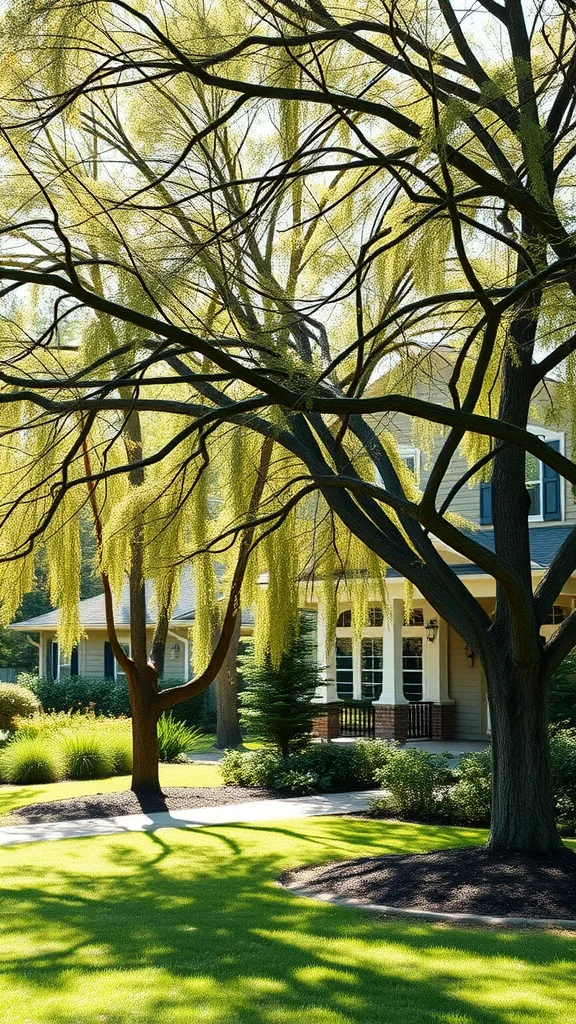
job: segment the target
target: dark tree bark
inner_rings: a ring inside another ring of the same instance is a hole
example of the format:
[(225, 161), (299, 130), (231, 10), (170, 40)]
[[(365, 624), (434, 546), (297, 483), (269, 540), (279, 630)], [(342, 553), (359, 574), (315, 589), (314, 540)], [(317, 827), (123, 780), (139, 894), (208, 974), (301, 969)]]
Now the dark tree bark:
[(238, 703), (237, 666), (237, 656), (241, 625), (241, 615), (238, 615), (227, 655), (215, 682), (217, 727), (216, 738), (216, 748), (223, 749), (238, 747), (242, 742), (242, 737), (240, 725)]
[(545, 854), (563, 846), (555, 822), (546, 703), (547, 688), (537, 669), (530, 671), (514, 670), (502, 663), (499, 669), (495, 667), (487, 678), (491, 716), (493, 777), (492, 815), (489, 848), (495, 851), (515, 850), (531, 854)]
[(157, 725), (159, 713), (155, 705), (155, 697), (157, 690), (157, 674), (153, 668), (147, 667), (144, 671), (138, 674), (134, 668), (128, 675), (128, 683), (130, 691), (132, 714), (133, 764), (131, 790), (139, 795), (161, 794), (159, 775)]

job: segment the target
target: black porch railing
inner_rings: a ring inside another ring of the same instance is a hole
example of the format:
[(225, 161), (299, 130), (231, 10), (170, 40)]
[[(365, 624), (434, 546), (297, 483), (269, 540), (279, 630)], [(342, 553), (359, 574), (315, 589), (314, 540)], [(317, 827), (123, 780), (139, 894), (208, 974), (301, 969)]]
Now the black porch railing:
[(407, 739), (431, 739), (432, 735), (432, 710), (433, 702), (422, 702), (409, 703), (408, 708), (408, 726)]
[(369, 702), (344, 702), (339, 707), (339, 735), (345, 737), (356, 737), (375, 738), (375, 707)]

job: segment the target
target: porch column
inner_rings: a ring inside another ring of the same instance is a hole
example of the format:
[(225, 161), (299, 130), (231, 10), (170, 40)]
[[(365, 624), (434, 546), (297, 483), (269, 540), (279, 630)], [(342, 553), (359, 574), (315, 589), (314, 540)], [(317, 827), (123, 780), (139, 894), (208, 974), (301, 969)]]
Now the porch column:
[(431, 605), (425, 602), (424, 609), (425, 622), (436, 619), (438, 626), (438, 632), (435, 641), (425, 640), (426, 649), (424, 662), (425, 666), (424, 689), (423, 700), (433, 702), (432, 713), (432, 739), (438, 741), (454, 739), (455, 725), (455, 704), (449, 694), (449, 625), (440, 618)]
[(395, 739), (402, 743), (406, 742), (408, 726), (408, 704), (403, 693), (402, 670), (402, 630), (404, 614), (404, 600), (394, 599), (391, 603), (391, 621), (385, 620), (383, 632), (383, 684), (381, 696), (374, 702), (375, 712), (375, 736), (381, 739)]
[(336, 684), (335, 645), (332, 645), (332, 650), (327, 650), (327, 638), (325, 608), (319, 604), (317, 612), (317, 661), (321, 671), (321, 681), (316, 690), (315, 700), (324, 703), (331, 703), (338, 700)]

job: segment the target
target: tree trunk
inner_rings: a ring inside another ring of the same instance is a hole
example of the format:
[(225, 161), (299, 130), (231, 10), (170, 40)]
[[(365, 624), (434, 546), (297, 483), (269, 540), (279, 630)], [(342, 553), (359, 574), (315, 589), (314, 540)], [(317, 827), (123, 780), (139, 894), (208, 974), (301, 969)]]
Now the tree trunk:
[(495, 672), (487, 673), (491, 715), (493, 772), (492, 813), (489, 848), (496, 852), (514, 850), (533, 855), (545, 855), (563, 846), (555, 822), (546, 700), (547, 687), (536, 673), (513, 673), (518, 682), (511, 685), (511, 674), (502, 666), (497, 673), (500, 678), (494, 678)]
[(133, 764), (131, 790), (140, 795), (161, 794), (159, 774), (157, 728), (158, 714), (153, 701), (153, 693), (149, 680), (141, 680), (135, 675), (134, 679), (128, 679), (130, 690), (132, 715)]
[(226, 658), (218, 675), (215, 682), (217, 728), (216, 741), (216, 748), (223, 749), (237, 747), (242, 743), (238, 706), (237, 667), (237, 655), (242, 616), (238, 615)]

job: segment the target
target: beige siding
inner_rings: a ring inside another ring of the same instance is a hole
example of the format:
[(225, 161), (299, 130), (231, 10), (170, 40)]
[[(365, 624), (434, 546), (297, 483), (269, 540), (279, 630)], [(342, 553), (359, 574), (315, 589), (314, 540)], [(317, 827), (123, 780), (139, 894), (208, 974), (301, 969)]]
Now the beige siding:
[(465, 651), (465, 643), (456, 631), (450, 626), (449, 639), (449, 685), (450, 695), (456, 704), (456, 738), (461, 739), (470, 739), (475, 740), (485, 738), (486, 732), (485, 691), (482, 670), (478, 656), (474, 661), (474, 666), (470, 666)]
[[(169, 679), (185, 681), (188, 679), (188, 672), (185, 663), (185, 657), (186, 647), (184, 634), (177, 639), (175, 636), (168, 636), (166, 646), (166, 652), (164, 668), (164, 678)], [(177, 653), (171, 649), (177, 644), (180, 650)]]
[[(554, 384), (547, 381), (547, 388), (535, 397), (530, 421), (531, 425), (542, 425), (564, 433), (564, 452), (570, 456), (572, 449), (571, 424), (558, 403), (554, 406), (555, 417), (551, 412), (551, 400), (554, 396)], [(412, 444), (411, 418), (401, 414), (383, 414), (370, 417), (372, 426), (380, 432), (390, 430), (401, 444)], [(456, 494), (450, 509), (474, 523), (479, 523), (479, 488), (466, 485)], [(444, 499), (453, 486), (468, 469), (468, 463), (457, 454), (450, 464), (439, 492), (440, 499)], [(418, 387), (418, 397), (444, 404), (449, 396), (442, 388), (439, 373), (434, 384)], [(576, 524), (576, 499), (564, 480), (560, 482), (563, 493), (564, 522)], [(443, 445), (443, 437), (438, 437), (435, 442), (430, 460), (421, 452), (420, 483), (422, 487), (426, 484), (436, 455)], [(534, 521), (530, 525), (535, 528), (552, 525), (551, 521), (543, 522)]]
[[(81, 642), (79, 654), (79, 671), (81, 675), (88, 677), (102, 677), (104, 673), (104, 644), (107, 638), (107, 633), (103, 630), (98, 631), (94, 630)], [(185, 676), (185, 634), (183, 633), (179, 640), (169, 635), (166, 647), (166, 656), (164, 676), (171, 679), (184, 680)], [(129, 643), (129, 633), (119, 632), (119, 643)], [(176, 658), (172, 657), (171, 646), (178, 643), (180, 649)], [(149, 645), (152, 637), (150, 634), (148, 640)]]

